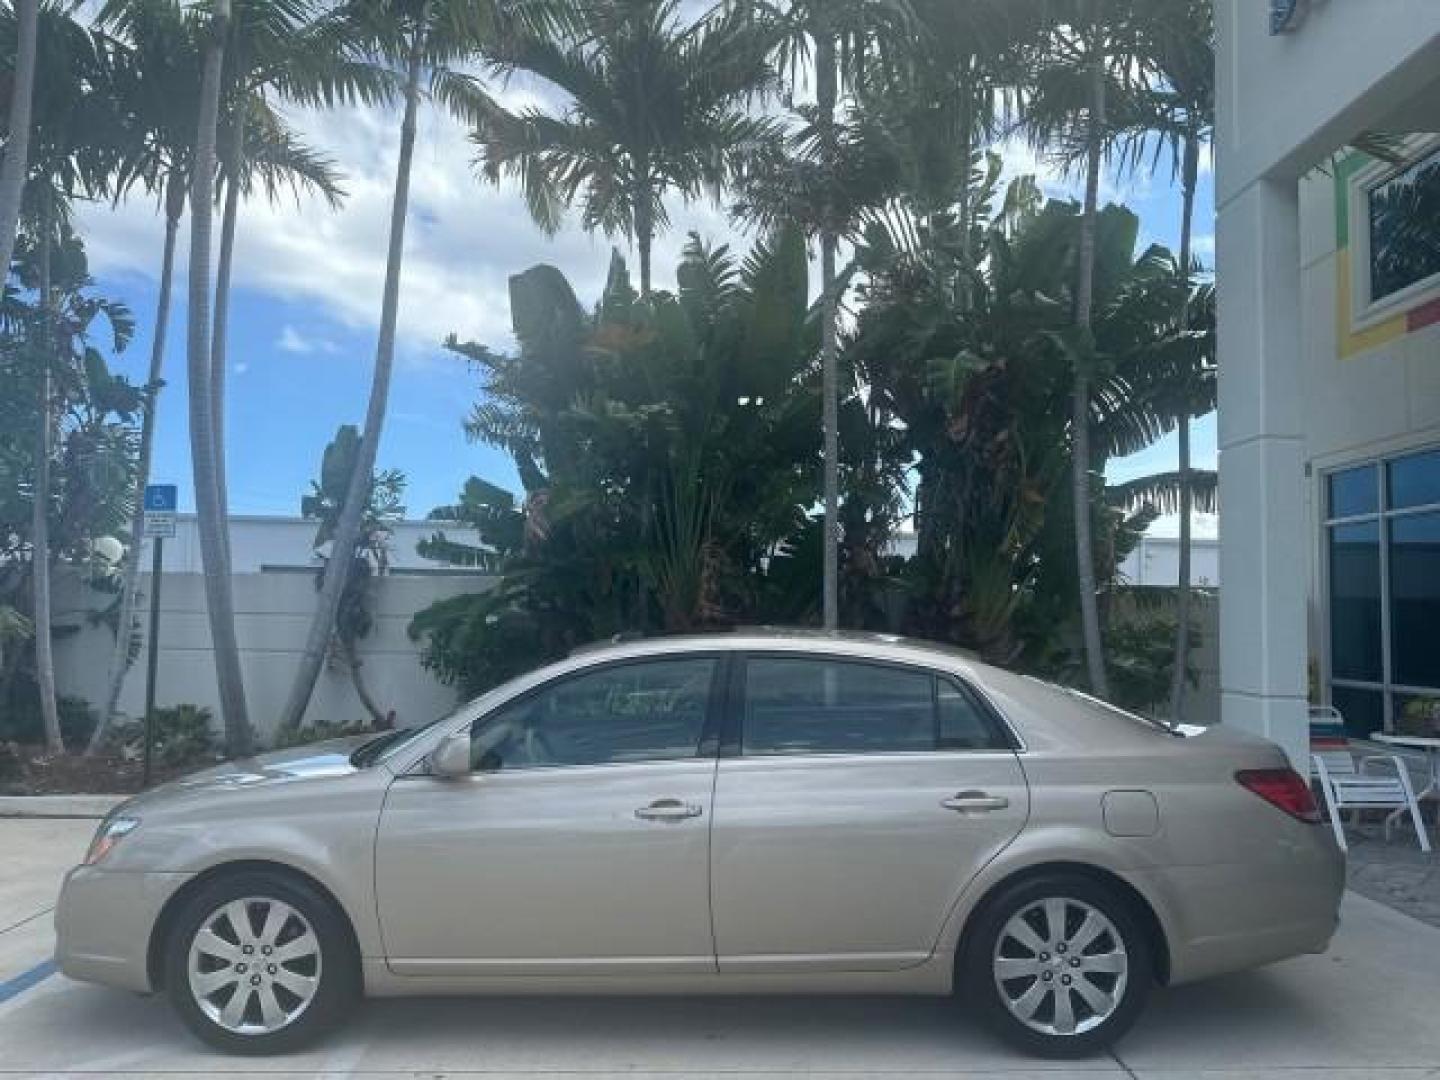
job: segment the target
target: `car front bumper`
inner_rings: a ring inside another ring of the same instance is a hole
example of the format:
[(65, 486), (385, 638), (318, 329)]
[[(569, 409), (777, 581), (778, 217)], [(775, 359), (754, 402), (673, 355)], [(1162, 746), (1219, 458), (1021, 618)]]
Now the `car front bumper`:
[(156, 921), (167, 902), (194, 874), (118, 871), (84, 865), (75, 867), (66, 875), (55, 910), (56, 964), (66, 977), (146, 993), (152, 990), (148, 961), (149, 948)]

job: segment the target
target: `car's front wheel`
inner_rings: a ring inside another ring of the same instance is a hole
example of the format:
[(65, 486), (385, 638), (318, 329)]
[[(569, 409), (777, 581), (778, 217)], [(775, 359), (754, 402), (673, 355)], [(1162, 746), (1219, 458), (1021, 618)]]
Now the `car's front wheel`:
[(300, 880), (264, 871), (238, 873), (220, 878), (201, 889), (184, 905), (171, 929), (166, 957), (166, 988), (175, 1008), (188, 1027), (210, 1045), (233, 1053), (262, 1054), (293, 1051), (319, 1037), (341, 1019), (356, 996), (359, 976), (346, 924), (331, 902)]
[(1152, 948), (1129, 899), (1102, 884), (1080, 876), (1056, 875), (1020, 882), (987, 903), (969, 940), (964, 974), (969, 1000), (1000, 1035), (1029, 1053), (1068, 1059), (1098, 1052), (1120, 1037), (1137, 1018), (1154, 976)]

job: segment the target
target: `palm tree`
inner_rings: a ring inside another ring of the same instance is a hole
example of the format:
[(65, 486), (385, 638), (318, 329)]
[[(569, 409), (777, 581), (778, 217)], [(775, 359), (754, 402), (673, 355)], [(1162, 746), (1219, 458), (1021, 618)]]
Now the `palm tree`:
[(234, 620), (233, 585), (229, 569), (224, 509), (220, 499), (211, 374), (211, 249), (218, 117), (222, 92), (222, 69), (231, 10), (230, 0), (214, 0), (204, 45), (190, 192), (191, 220), (187, 325), (188, 416), (197, 517), (210, 628), (227, 752), (233, 756), (246, 756), (253, 747)]
[(38, 0), (15, 0), (15, 60), (7, 130), (8, 136), (0, 169), (0, 273), (8, 276), (15, 243), (27, 167), (37, 46)]
[[(229, 27), (218, 146), (223, 198), (211, 345), (211, 396), (216, 445), (216, 473), (222, 511), (228, 516), (225, 417), (229, 313), (232, 270), (240, 203), (257, 175), (272, 202), (284, 182), (296, 189), (302, 184), (322, 194), (334, 209), (343, 195), (331, 165), (296, 139), (272, 106), (272, 97), (291, 104), (328, 108), (340, 104), (389, 104), (395, 88), (392, 73), (356, 52), (351, 15), (343, 9), (323, 10), (312, 0), (245, 0), (237, 5)], [(224, 531), (228, 561), (228, 525)]]
[(1099, 613), (1093, 516), (1096, 495), (1091, 453), (1092, 387), (1096, 376), (1093, 325), (1096, 255), (1096, 227), (1102, 166), (1115, 145), (1116, 132), (1109, 113), (1118, 104), (1144, 91), (1149, 74), (1135, 28), (1139, 0), (1058, 0), (1050, 5), (1052, 16), (1034, 47), (1035, 66), (1022, 95), (1022, 126), (1034, 144), (1066, 166), (1080, 170), (1084, 177), (1084, 194), (1074, 295), (1072, 332), (1065, 345), (1072, 363), (1071, 422), (1072, 489), (1079, 602), (1086, 667), (1090, 689), (1101, 698), (1109, 696)]
[(512, 15), (520, 19), (519, 32), (539, 32), (552, 16), (546, 0), (518, 5), (518, 14), (496, 0), (358, 0), (346, 13), (367, 54), (403, 69), (404, 102), (375, 365), (363, 430), (354, 470), (336, 523), (332, 547), (296, 676), (280, 721), (280, 731), (296, 730), (302, 721), (329, 644), (348, 577), (347, 569), (359, 542), (368, 491), (384, 423), (393, 369), (405, 230), (418, 112), (423, 96), (440, 103), (450, 113), (473, 127), (493, 107), (478, 80), (458, 68), (474, 59), (494, 39), (498, 26)]
[(48, 748), (55, 753), (65, 749), (59, 728), (50, 622), (52, 549), (49, 541), (50, 467), (55, 421), (51, 381), (56, 328), (51, 285), (52, 258), (58, 237), (68, 233), (69, 209), (73, 198), (102, 196), (113, 170), (122, 124), (112, 89), (114, 60), (112, 44), (75, 21), (68, 12), (48, 5), (39, 11), (36, 33), (36, 70), (41, 79), (31, 89), (28, 166), (20, 213), (36, 249), (39, 318), (36, 465), (31, 550), (37, 682)]
[(143, 492), (150, 479), (159, 390), (166, 348), (173, 282), (174, 256), (189, 183), (197, 120), (194, 101), (185, 91), (199, 82), (199, 48), (190, 22), (173, 2), (108, 4), (96, 18), (99, 25), (124, 34), (129, 46), (119, 70), (119, 97), (128, 103), (138, 125), (115, 178), (115, 198), (119, 198), (138, 182), (159, 197), (165, 220), (158, 293), (142, 415), (134, 509), (130, 523), (129, 542), (120, 576), (121, 597), (106, 698), (86, 752), (92, 755), (102, 746), (113, 721), (132, 656), (134, 614), (137, 602), (144, 512)]
[[(807, 130), (801, 140), (810, 143), (811, 182), (791, 186), (793, 195), (810, 188), (803, 201), (810, 201), (821, 251), (822, 391), (824, 538), (822, 564), (822, 620), (826, 630), (839, 627), (839, 464), (840, 379), (838, 353), (838, 311), (843, 289), (837, 271), (838, 244), (855, 228), (861, 209), (873, 200), (857, 193), (843, 177), (847, 172), (853, 180), (857, 171), (845, 152), (846, 135), (838, 115), (843, 93), (856, 90), (866, 64), (898, 48), (913, 46), (913, 14), (906, 0), (790, 0), (773, 8), (772, 46), (779, 69), (795, 83), (807, 61), (813, 60), (816, 100), (813, 109), (801, 109)], [(752, 192), (748, 197), (751, 213), (768, 201), (774, 209), (778, 201), (790, 201), (792, 212), (799, 209), (800, 199), (779, 200)], [(774, 215), (761, 209), (761, 219)]]
[[(157, 406), (167, 339), (175, 247), (191, 175), (197, 121), (195, 101), (186, 91), (199, 82), (202, 43), (198, 24), (172, 0), (120, 0), (101, 11), (100, 23), (123, 36), (128, 44), (119, 96), (128, 103), (138, 128), (117, 175), (114, 195), (117, 200), (139, 183), (161, 200), (165, 222), (155, 322), (142, 421), (133, 519), (122, 573), (119, 618), (106, 700), (87, 752), (99, 749), (115, 716), (132, 656), (134, 616), (138, 595), (144, 488), (150, 477)], [(217, 280), (212, 372), (217, 380), (224, 379), (224, 310), (230, 264), (224, 236), (233, 240), (234, 211), (229, 193), (251, 189), (258, 181), (273, 200), (283, 185), (320, 191), (334, 205), (340, 193), (333, 167), (302, 145), (258, 94), (252, 93), (250, 104), (257, 135), (235, 183), (226, 175), (227, 211)]]
[(773, 77), (765, 58), (764, 23), (742, 7), (714, 11), (689, 27), (678, 25), (680, 0), (605, 0), (576, 5), (573, 20), (560, 32), (510, 34), (494, 58), (495, 67), (506, 74), (527, 73), (566, 95), (566, 104), (559, 116), (534, 106), (515, 113), (495, 104), (484, 111), (474, 131), (482, 174), (493, 183), (509, 176), (519, 181), (533, 219), (548, 233), (559, 229), (565, 208), (579, 199), (584, 228), (629, 237), (638, 251), (641, 295), (652, 292), (651, 251), (654, 236), (669, 225), (663, 197), (672, 190), (688, 201), (707, 191), (716, 196), (733, 181), (770, 123), (747, 112), (747, 106), (770, 89)]
[[(1212, 137), (1215, 106), (1214, 16), (1211, 0), (1168, 0), (1151, 11), (1144, 28), (1147, 49), (1161, 81), (1141, 102), (1156, 106), (1150, 119), (1139, 118), (1136, 135), (1142, 145), (1147, 136), (1157, 135), (1170, 148), (1175, 172), (1179, 175), (1182, 192), (1181, 234), (1177, 270), (1188, 282), (1181, 295), (1177, 324), (1182, 331), (1190, 328), (1193, 291), (1187, 286), (1193, 272), (1193, 227), (1201, 154)], [(1175, 647), (1169, 714), (1174, 721), (1182, 721), (1188, 682), (1190, 632), (1193, 488), (1190, 418), (1214, 408), (1214, 373), (1197, 364), (1187, 364), (1177, 373), (1174, 415), (1177, 424), (1178, 460), (1179, 563)]]

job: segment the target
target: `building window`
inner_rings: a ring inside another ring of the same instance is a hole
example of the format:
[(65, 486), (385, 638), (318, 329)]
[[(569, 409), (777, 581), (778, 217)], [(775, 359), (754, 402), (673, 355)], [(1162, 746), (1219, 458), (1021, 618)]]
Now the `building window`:
[(1440, 448), (1336, 471), (1326, 476), (1329, 656), (1330, 700), (1346, 718), (1347, 731), (1360, 738), (1379, 730), (1408, 730), (1430, 718), (1429, 702), (1440, 703)]
[(1440, 149), (1372, 187), (1368, 191), (1370, 301), (1377, 303), (1440, 276)]

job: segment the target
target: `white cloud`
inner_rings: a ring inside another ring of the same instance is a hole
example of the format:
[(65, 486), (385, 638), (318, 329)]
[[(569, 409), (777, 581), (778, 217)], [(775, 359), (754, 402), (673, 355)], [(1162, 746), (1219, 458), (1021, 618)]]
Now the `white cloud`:
[[(431, 109), (421, 124), (414, 160), (398, 328), (401, 362), (424, 362), (449, 332), (502, 347), (509, 339), (508, 278), (536, 263), (549, 261), (564, 270), (584, 303), (592, 302), (604, 281), (610, 243), (603, 237), (588, 237), (572, 222), (553, 239), (536, 229), (512, 184), (497, 188), (480, 182), (472, 168), (473, 151), (461, 126)], [(291, 301), (313, 302), (318, 314), (350, 328), (373, 331), (378, 327), (398, 144), (398, 114), (380, 109), (351, 109), (325, 113), (299, 112), (292, 117), (306, 139), (338, 162), (348, 196), (340, 211), (331, 211), (319, 197), (302, 195), (272, 204), (253, 199), (241, 207), (234, 274), (237, 285)], [(115, 210), (93, 205), (80, 211), (91, 262), (97, 272), (157, 275), (163, 223), (150, 202), (135, 199)], [(654, 261), (657, 286), (669, 285), (687, 228), (699, 228), (706, 236), (727, 239), (733, 233), (722, 212), (707, 206), (686, 207), (673, 205), (671, 232), (656, 242)], [(285, 326), (276, 347), (299, 353), (323, 348), (320, 341), (292, 326)], [(176, 278), (184, 282), (189, 223), (182, 224)]]
[(275, 344), (280, 350), (295, 353), (305, 354), (313, 351), (314, 345), (297, 331), (292, 325), (286, 324)]
[(233, 365), (232, 369), (234, 374), (238, 376), (242, 376), (247, 373), (250, 367), (249, 362), (238, 362)]

